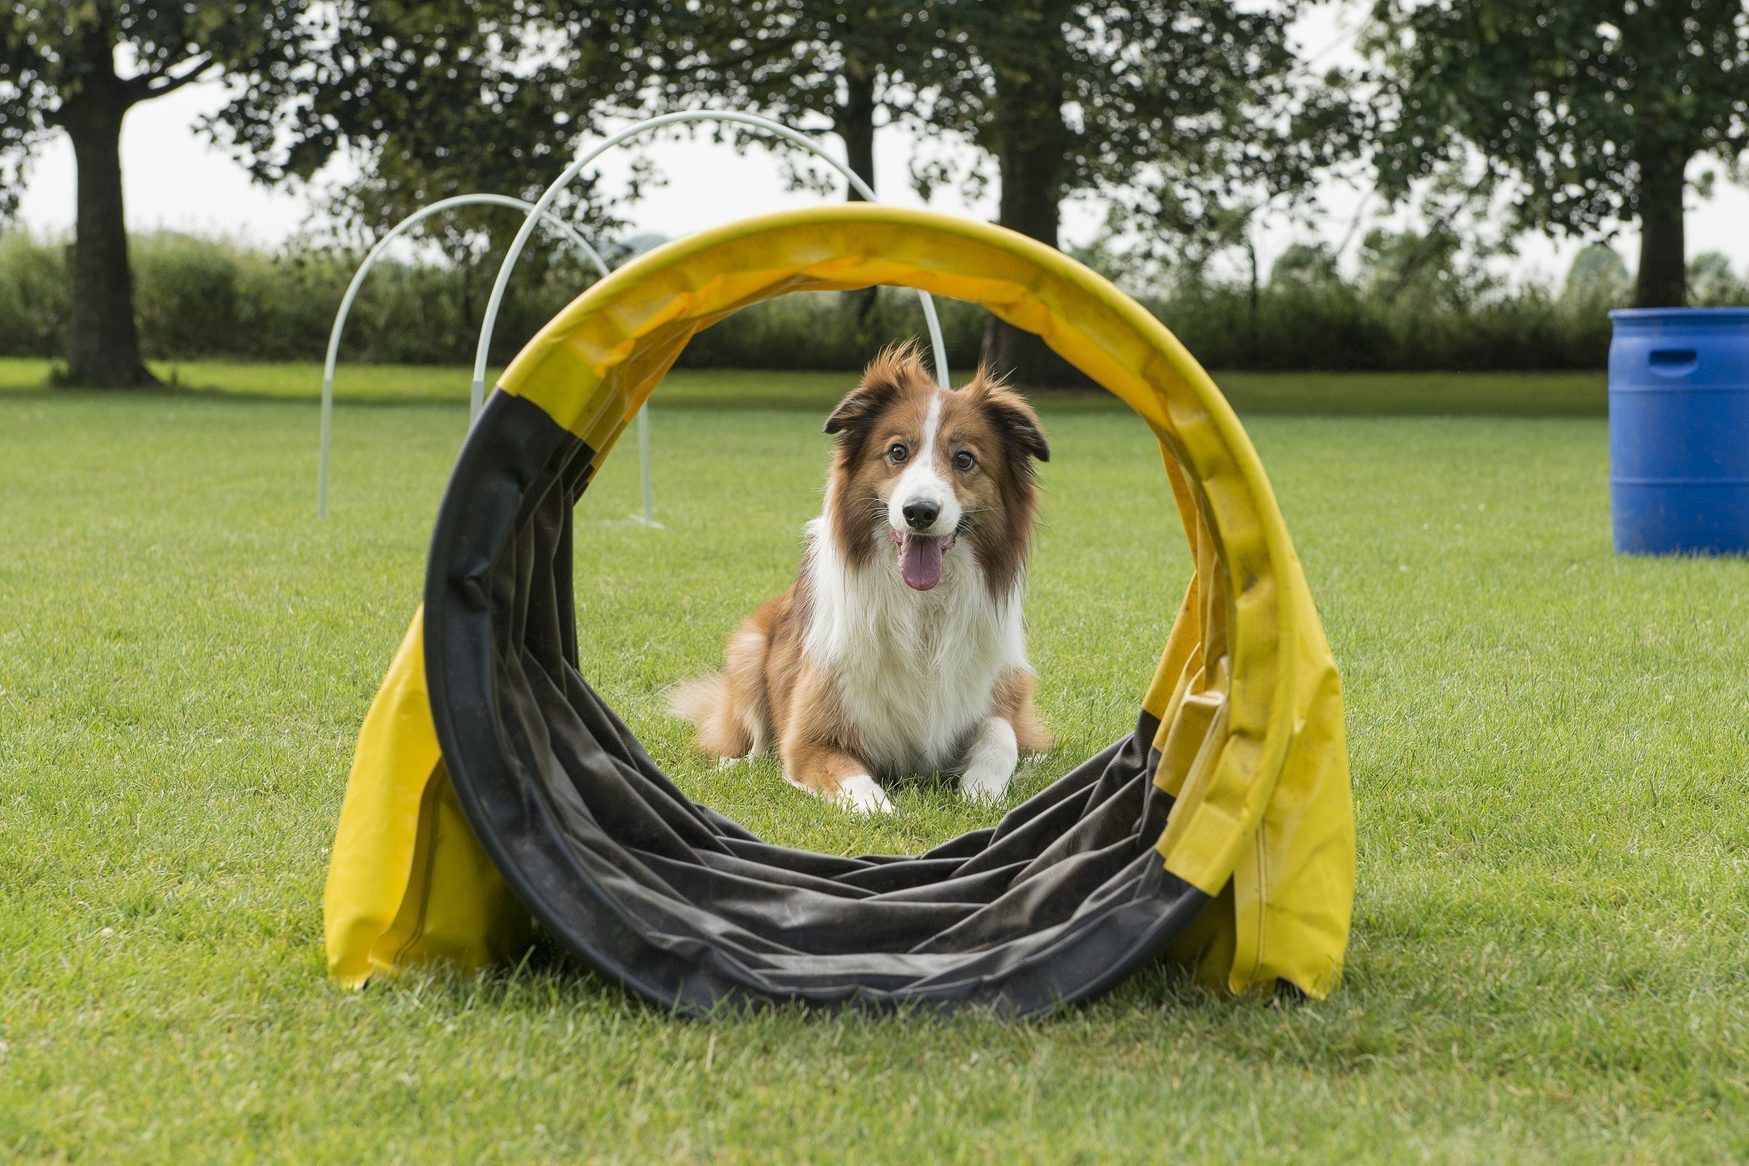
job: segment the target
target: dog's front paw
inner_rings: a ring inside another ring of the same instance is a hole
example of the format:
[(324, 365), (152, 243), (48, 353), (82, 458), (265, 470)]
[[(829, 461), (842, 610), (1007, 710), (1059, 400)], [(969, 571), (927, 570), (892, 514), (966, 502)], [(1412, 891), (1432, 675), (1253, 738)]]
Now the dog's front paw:
[(992, 802), (1000, 799), (1006, 792), (1018, 761), (1018, 748), (1015, 733), (1007, 720), (994, 717), (987, 721), (967, 756), (960, 783), (961, 795), (971, 800)]
[(994, 802), (1000, 800), (1006, 792), (1012, 776), (1012, 767), (1003, 767), (998, 764), (967, 769), (961, 778), (960, 789), (962, 796), (970, 800), (982, 802)]
[(832, 798), (833, 803), (859, 814), (869, 815), (891, 813), (895, 809), (883, 788), (870, 776), (860, 774), (845, 778), (839, 782), (837, 791)]

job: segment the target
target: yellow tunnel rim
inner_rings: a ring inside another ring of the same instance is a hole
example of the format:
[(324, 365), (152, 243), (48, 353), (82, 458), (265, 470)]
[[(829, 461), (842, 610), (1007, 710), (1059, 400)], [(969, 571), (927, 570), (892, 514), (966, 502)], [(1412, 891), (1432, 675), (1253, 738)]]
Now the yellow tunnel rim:
[(979, 304), (1000, 318), (1039, 335), (1055, 352), (1125, 403), (1148, 423), (1196, 487), (1224, 569), (1233, 666), (1227, 690), (1230, 780), (1218, 782), (1190, 832), (1219, 832), (1212, 861), (1184, 869), (1167, 853), (1167, 869), (1212, 894), (1220, 888), (1245, 837), (1256, 826), (1293, 731), (1292, 693), (1301, 659), (1300, 618), (1286, 582), (1298, 574), (1292, 544), (1257, 454), (1233, 410), (1205, 370), (1161, 321), (1103, 277), (1050, 247), (1003, 228), (921, 210), (862, 203), (810, 208), (744, 219), (674, 241), (641, 256), (594, 284), (550, 321), (507, 368), (499, 387), (529, 400), (604, 456), (691, 335), (733, 311), (795, 290), (849, 290), (879, 284), (904, 286)]

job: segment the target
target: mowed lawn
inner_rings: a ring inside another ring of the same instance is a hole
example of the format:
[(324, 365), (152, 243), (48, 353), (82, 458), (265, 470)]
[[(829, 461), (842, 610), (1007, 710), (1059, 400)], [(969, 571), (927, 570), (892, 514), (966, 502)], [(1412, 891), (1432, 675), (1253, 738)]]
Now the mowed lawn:
[[(466, 420), (464, 370), (343, 370), (329, 520), (315, 520), (316, 367), (183, 366), (181, 392), (118, 397), (33, 390), (43, 366), (0, 362), (0, 1158), (2, 1160), (833, 1162), (1724, 1162), (1749, 1153), (1749, 561), (1623, 559), (1611, 553), (1601, 378), (1227, 378), (1270, 473), (1343, 671), (1359, 840), (1359, 891), (1346, 979), (1330, 1001), (1293, 1006), (1207, 996), (1166, 972), (1144, 975), (1092, 1007), (1025, 1025), (922, 1013), (884, 1019), (795, 1013), (681, 1022), (571, 968), (552, 950), (480, 979), (421, 973), (353, 995), (325, 982), (320, 941), (322, 881), (356, 729), (419, 596), (426, 537)], [(635, 451), (620, 450), (580, 506), (577, 573), (584, 668), (669, 770), (700, 797), (779, 839), (839, 852), (914, 847), (991, 819), (932, 786), (902, 790), (892, 820), (861, 822), (786, 789), (770, 766), (719, 775), (692, 754), (662, 706), (665, 686), (712, 665), (732, 624), (793, 575), (801, 523), (815, 510), (829, 440), (818, 432), (844, 375), (676, 374), (653, 406), (658, 531), (639, 526)], [(1155, 448), (1141, 423), (1102, 398), (1044, 402), (1052, 450), (1029, 606), (1042, 709), (1061, 744), (1022, 773), (1021, 796), (1128, 729), (1186, 579), (1186, 558)]]

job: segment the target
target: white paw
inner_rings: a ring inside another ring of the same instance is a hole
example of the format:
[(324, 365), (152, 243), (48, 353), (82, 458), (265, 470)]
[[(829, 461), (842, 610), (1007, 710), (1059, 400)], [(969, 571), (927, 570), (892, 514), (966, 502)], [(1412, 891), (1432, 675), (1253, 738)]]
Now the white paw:
[(868, 775), (855, 775), (841, 780), (836, 795), (832, 799), (834, 803), (855, 813), (867, 815), (890, 813), (895, 809), (883, 788)]
[(726, 771), (735, 769), (756, 759), (757, 755), (753, 753), (742, 756), (720, 757), (716, 767), (718, 771)]
[(1012, 769), (993, 768), (989, 769), (968, 769), (961, 779), (960, 790), (963, 797), (976, 801), (992, 802), (1000, 800), (1006, 792), (1012, 775)]
[(1012, 727), (1006, 719), (992, 718), (985, 723), (968, 754), (960, 782), (961, 796), (978, 801), (997, 801), (1006, 793), (1018, 760), (1018, 743)]

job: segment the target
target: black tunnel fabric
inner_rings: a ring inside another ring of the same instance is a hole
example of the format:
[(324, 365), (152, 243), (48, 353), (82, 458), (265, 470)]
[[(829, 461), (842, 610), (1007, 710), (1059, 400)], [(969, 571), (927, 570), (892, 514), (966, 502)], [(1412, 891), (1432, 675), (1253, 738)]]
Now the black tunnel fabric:
[(453, 473), (434, 536), (427, 574), (424, 639), (431, 709), (450, 780), (478, 838), (517, 896), (549, 932), (587, 966), (658, 1004), (698, 1014), (724, 1001), (889, 1007), (913, 1000), (1031, 1015), (1099, 995), (1163, 953), (1208, 903), (1210, 897), (1167, 872), (1156, 849), (1171, 800), (1151, 782), (1160, 757), (1151, 748), (1159, 723), (1144, 712), (1131, 733), (1010, 812), (993, 828), (968, 833), (917, 856), (840, 857), (775, 846), (689, 799), (664, 775), (580, 673), (571, 561), (572, 510), (587, 484), (593, 451), (520, 395), (493, 394)]

